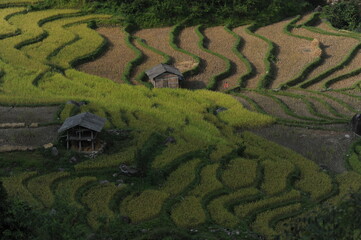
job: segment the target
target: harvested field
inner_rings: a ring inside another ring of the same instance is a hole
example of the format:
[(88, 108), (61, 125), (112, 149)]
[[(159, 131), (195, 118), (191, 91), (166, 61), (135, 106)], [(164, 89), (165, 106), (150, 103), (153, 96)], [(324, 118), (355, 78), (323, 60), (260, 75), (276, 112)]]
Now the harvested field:
[(148, 45), (153, 47), (167, 54), (173, 58), (173, 65), (178, 68), (182, 73), (193, 68), (195, 63), (192, 57), (188, 55), (178, 51), (174, 50), (169, 43), (169, 39), (170, 33), (172, 29), (170, 26), (166, 28), (162, 28), (144, 29), (139, 31), (135, 33), (135, 35), (145, 40)]
[(336, 89), (351, 88), (356, 84), (359, 83), (361, 83), (361, 74), (358, 74), (358, 75), (345, 79), (339, 82), (333, 83), (335, 84), (330, 85), (330, 88)]
[(278, 118), (290, 120), (300, 120), (298, 119), (293, 117), (285, 113), (285, 112), (281, 106), (271, 98), (260, 94), (255, 92), (250, 91), (248, 92), (242, 92), (242, 95), (244, 95), (252, 99), (263, 109), (270, 115)]
[(334, 100), (327, 97), (321, 94), (315, 93), (317, 92), (312, 92), (294, 89), (293, 91), (292, 89), (292, 93), (298, 94), (306, 96), (313, 96), (325, 101), (340, 114), (346, 117), (351, 117), (355, 114), (344, 106)]
[(136, 48), (138, 48), (144, 54), (144, 58), (141, 64), (135, 67), (131, 77), (130, 76), (131, 81), (135, 84), (141, 84), (136, 80), (139, 80), (140, 75), (146, 71), (154, 66), (164, 62), (164, 58), (160, 55), (141, 45), (137, 40), (133, 40), (132, 42)]
[(360, 98), (352, 97), (342, 93), (343, 92), (328, 91), (324, 93), (335, 98), (339, 99), (343, 101), (355, 109), (355, 111), (360, 112), (361, 112), (361, 100)]
[(265, 73), (265, 68), (264, 59), (267, 52), (268, 46), (266, 42), (254, 36), (248, 34), (245, 30), (248, 26), (241, 26), (232, 30), (241, 37), (242, 37), (244, 41), (244, 45), (242, 49), (241, 48), (241, 53), (254, 65), (255, 69), (255, 74), (252, 78), (247, 81), (246, 88), (256, 88), (261, 76)]
[[(321, 166), (336, 173), (340, 173), (346, 171), (345, 161), (344, 160), (352, 143), (356, 138), (350, 131), (350, 129), (344, 124), (333, 125), (331, 130), (316, 130), (303, 128), (291, 127), (279, 125), (272, 125), (272, 126), (252, 131), (258, 135), (259, 135), (293, 150), (312, 160)], [(346, 135), (352, 136), (348, 139)]]
[(292, 30), (293, 33), (299, 35), (314, 38), (320, 41), (322, 49), (324, 53), (323, 55), (324, 61), (321, 65), (312, 71), (305, 81), (307, 81), (317, 76), (327, 70), (339, 64), (344, 59), (345, 55), (349, 53), (359, 42), (355, 39), (352, 39), (347, 37), (343, 37), (327, 35), (312, 32), (304, 28), (297, 28)]
[(230, 34), (225, 30), (223, 26), (216, 26), (218, 27), (207, 28), (204, 32), (205, 36), (209, 39), (208, 48), (212, 51), (221, 54), (231, 60), (233, 64), (232, 75), (222, 81), (218, 82), (218, 89), (225, 90), (223, 82), (227, 82), (230, 88), (234, 87), (239, 86), (239, 80), (241, 76), (247, 72), (247, 69), (244, 63), (233, 53), (232, 48), (234, 46), (236, 39)]
[(60, 125), (53, 125), (49, 126), (34, 128), (22, 128), (0, 129), (0, 148), (1, 146), (5, 152), (5, 149), (11, 149), (11, 147), (17, 147), (21, 146), (26, 147), (40, 147), (45, 144), (50, 143), (54, 143), (58, 136), (57, 130), (59, 129)]
[[(343, 75), (354, 71), (361, 68), (361, 50), (360, 48), (355, 56), (348, 65), (337, 71), (330, 76), (326, 78), (320, 82), (313, 85), (309, 87), (309, 89), (314, 90), (316, 90), (323, 89), (326, 82), (332, 79)], [(336, 89), (340, 89), (350, 87), (356, 83), (357, 83), (357, 80), (361, 81), (361, 73), (357, 75), (343, 80), (335, 83), (331, 85), (331, 88)]]
[(243, 106), (244, 107), (249, 110), (251, 111), (255, 111), (254, 107), (246, 100), (240, 97), (234, 96), (234, 98), (238, 100)]
[(123, 31), (118, 27), (101, 27), (96, 30), (100, 34), (108, 40), (109, 46), (108, 50), (99, 58), (98, 58), (93, 61), (82, 64), (77, 66), (77, 70), (81, 71), (98, 76), (107, 78), (119, 83), (122, 83), (121, 78), (122, 73), (126, 66), (128, 62), (135, 58), (135, 53), (129, 48), (127, 46), (125, 42), (125, 35)]
[(26, 124), (35, 123), (45, 123), (54, 122), (57, 117), (56, 115), (59, 108), (58, 106), (31, 107), (10, 107), (0, 106), (0, 123), (25, 122)]
[(279, 99), (289, 107), (293, 113), (299, 116), (311, 118), (315, 119), (316, 118), (320, 118), (309, 112), (308, 107), (303, 101), (301, 98), (297, 98), (280, 95), (276, 95), (275, 97), (276, 97)]
[(217, 74), (224, 71), (226, 66), (223, 60), (213, 55), (206, 52), (202, 51), (198, 45), (199, 39), (195, 31), (195, 27), (187, 27), (180, 32), (179, 39), (179, 47), (196, 55), (200, 57), (203, 61), (203, 65), (200, 73), (196, 75), (190, 77), (186, 79), (185, 84), (184, 84), (186, 88), (196, 89), (205, 88), (209, 82), (212, 77)]
[(284, 33), (283, 34), (283, 29), (291, 20), (286, 20), (274, 24), (263, 27), (257, 30), (256, 33), (265, 37), (269, 39), (276, 44), (278, 48), (278, 52), (277, 59), (275, 63), (277, 70), (277, 74), (275, 79), (270, 86), (270, 88), (277, 88), (283, 83), (292, 79), (296, 76), (303, 70), (305, 66), (313, 61), (318, 57), (317, 55), (318, 47), (314, 46), (311, 41), (290, 36)]

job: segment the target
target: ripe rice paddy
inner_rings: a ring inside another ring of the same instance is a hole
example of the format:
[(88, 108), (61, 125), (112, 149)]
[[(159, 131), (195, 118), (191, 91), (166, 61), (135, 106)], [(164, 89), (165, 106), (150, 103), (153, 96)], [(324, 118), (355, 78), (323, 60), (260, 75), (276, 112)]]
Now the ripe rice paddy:
[[(280, 233), (275, 226), (329, 199), (335, 204), (347, 193), (345, 185), (349, 182), (355, 190), (360, 188), (358, 150), (354, 148), (348, 171), (340, 166), (331, 172), (321, 170), (318, 159), (312, 161), (289, 149), (251, 133), (247, 129), (261, 128), (276, 122), (292, 126), (332, 128), (338, 124), (344, 126), (357, 111), (361, 93), (356, 81), (352, 89), (342, 93), (334, 91), (321, 92), (295, 88), (283, 89), (257, 89), (261, 76), (267, 76), (267, 71), (276, 72), (269, 88), (274, 88), (294, 78), (296, 74), (303, 71), (310, 59), (296, 58), (298, 46), (307, 47), (310, 41), (293, 38), (282, 31), (286, 21), (256, 30), (263, 39), (256, 37), (243, 26), (232, 30), (245, 41), (239, 50), (253, 66), (253, 76), (248, 80), (245, 88), (237, 85), (237, 80), (248, 71), (232, 50), (236, 39), (221, 27), (204, 28), (186, 27), (177, 36), (176, 46), (184, 52), (174, 50), (169, 41), (171, 28), (140, 30), (130, 35), (131, 42), (144, 56), (128, 65), (137, 56), (126, 41), (127, 35), (121, 28), (115, 29), (99, 28), (97, 33), (78, 19), (83, 17), (88, 20), (96, 18), (103, 19), (111, 16), (74, 16), (75, 10), (51, 10), (17, 14), (8, 18), (8, 27), (0, 41), (1, 72), (0, 103), (10, 105), (64, 104), (68, 100), (85, 100), (89, 104), (79, 107), (70, 107), (67, 103), (55, 116), (63, 119), (78, 112), (91, 111), (109, 119), (106, 128), (127, 129), (133, 135), (112, 154), (104, 154), (92, 159), (82, 159), (80, 163), (67, 164), (65, 169), (46, 172), (36, 171), (8, 172), (1, 177), (10, 198), (22, 200), (37, 208), (51, 208), (58, 197), (59, 186), (72, 185), (64, 194), (86, 212), (86, 225), (95, 231), (116, 217), (123, 217), (139, 228), (135, 234), (141, 235), (140, 229), (153, 228), (141, 237), (147, 237), (163, 227), (187, 231), (212, 226), (229, 227), (238, 231), (245, 223), (254, 231), (271, 238)], [(217, 86), (228, 80), (233, 90), (230, 95), (204, 90), (193, 91), (185, 89), (155, 89), (118, 83), (122, 73), (129, 67), (131, 83), (143, 84), (144, 71), (153, 66), (173, 59), (178, 66), (195, 60), (186, 51), (200, 57), (201, 61), (198, 71), (192, 71), (185, 81), (185, 86), (192, 89), (205, 88), (216, 75)], [(303, 25), (291, 32), (317, 39), (323, 44), (324, 59), (304, 80), (308, 80), (336, 66), (355, 45), (357, 40), (347, 36), (338, 36), (319, 31), (310, 31)], [(264, 39), (268, 39), (279, 45), (279, 52), (273, 53), (280, 61), (266, 70), (269, 46)], [(135, 166), (143, 171), (141, 176), (134, 177), (122, 175), (117, 168), (122, 163)], [(77, 71), (72, 66), (95, 59), (93, 63), (80, 66), (78, 70), (94, 70), (100, 77)], [(340, 70), (344, 74), (354, 70), (359, 56), (359, 51), (352, 59), (348, 68)], [(4, 19), (20, 9), (0, 9)], [(0, 122), (12, 121), (14, 116), (10, 114), (5, 119), (0, 118)], [(303, 62), (296, 69), (288, 71), (295, 63)], [(239, 102), (245, 103), (253, 112), (246, 110)], [(111, 51), (105, 52), (105, 47), (110, 41)], [(165, 141), (170, 137), (176, 139), (172, 144)], [(55, 41), (61, 34), (65, 35), (59, 42)], [(46, 125), (51, 117), (44, 115)], [(337, 71), (327, 77), (337, 77)], [(236, 133), (235, 129), (241, 129), (241, 134)], [(126, 222), (121, 222), (122, 226), (128, 226)], [(229, 62), (233, 68), (227, 69)]]

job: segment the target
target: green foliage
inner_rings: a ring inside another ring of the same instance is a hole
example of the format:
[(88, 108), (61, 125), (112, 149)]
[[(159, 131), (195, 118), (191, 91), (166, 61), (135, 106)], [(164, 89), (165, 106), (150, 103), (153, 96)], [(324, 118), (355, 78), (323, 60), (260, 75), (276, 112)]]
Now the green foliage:
[(201, 199), (194, 196), (188, 196), (183, 199), (172, 209), (171, 213), (171, 217), (177, 226), (182, 227), (191, 227), (196, 226), (205, 222), (206, 220), (206, 216), (201, 204)]
[(334, 27), (342, 29), (361, 31), (361, 13), (359, 3), (359, 1), (355, 0), (351, 0), (353, 1), (341, 1), (335, 4), (325, 6), (323, 9), (323, 13), (324, 17), (328, 19)]
[(361, 223), (361, 210), (360, 206), (361, 200), (361, 196), (359, 192), (351, 194), (350, 198), (336, 207), (323, 206), (320, 210), (311, 212), (305, 217), (296, 219), (290, 224), (285, 233), (285, 239), (296, 240), (318, 239), (321, 240), (335, 239), (339, 240), (360, 239), (361, 235), (360, 229), (359, 227)]
[(227, 186), (233, 189), (236, 189), (244, 187), (249, 186), (254, 183), (257, 177), (257, 172), (258, 162), (255, 160), (246, 159), (240, 158), (236, 158), (238, 159), (232, 159), (226, 167), (226, 168), (222, 173), (222, 182)]

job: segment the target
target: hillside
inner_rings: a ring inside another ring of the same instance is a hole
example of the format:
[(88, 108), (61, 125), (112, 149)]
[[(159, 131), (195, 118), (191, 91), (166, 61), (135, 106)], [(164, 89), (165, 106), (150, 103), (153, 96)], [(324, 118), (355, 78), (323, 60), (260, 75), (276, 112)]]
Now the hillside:
[[(361, 186), (360, 146), (356, 141), (350, 150), (346, 166), (341, 171), (324, 169), (319, 163), (259, 136), (267, 135), (263, 127), (272, 125), (310, 128), (344, 133), (346, 125), (354, 114), (360, 111), (360, 35), (352, 32), (339, 31), (319, 19), (318, 13), (299, 16), (260, 28), (250, 25), (233, 28), (177, 25), (173, 27), (137, 30), (129, 26), (110, 29), (103, 26), (95, 30), (87, 27), (97, 21), (109, 19), (111, 15), (85, 14), (73, 9), (57, 9), (32, 11), (22, 6), (22, 1), (0, 1), (0, 110), (13, 106), (14, 111), (31, 111), (36, 116), (40, 114), (46, 120), (24, 117), (24, 123), (37, 122), (54, 127), (76, 113), (88, 111), (108, 119), (102, 136), (110, 142), (104, 153), (92, 159), (74, 152), (67, 152), (61, 141), (57, 144), (59, 155), (52, 154), (50, 150), (41, 149), (29, 152), (0, 153), (1, 178), (9, 199), (23, 201), (55, 222), (48, 231), (38, 225), (31, 234), (43, 234), (44, 240), (61, 229), (60, 239), (87, 239), (92, 232), (94, 238), (153, 239), (236, 239), (258, 239), (257, 234), (273, 239), (283, 233), (286, 223), (324, 203), (335, 206), (351, 191), (358, 191)], [(151, 89), (145, 80), (144, 70), (160, 62), (171, 63), (180, 67), (186, 77), (184, 85), (187, 89)], [(118, 168), (121, 163), (133, 166), (141, 172), (136, 176), (123, 175)], [(62, 219), (71, 216), (78, 230), (67, 229)], [(0, 117), (1, 123), (18, 121), (4, 111)], [(80, 107), (66, 103), (70, 100), (87, 102)], [(39, 110), (46, 106), (52, 111), (47, 115)], [(231, 87), (224, 88), (226, 81)], [(175, 141), (167, 142), (170, 136)]]

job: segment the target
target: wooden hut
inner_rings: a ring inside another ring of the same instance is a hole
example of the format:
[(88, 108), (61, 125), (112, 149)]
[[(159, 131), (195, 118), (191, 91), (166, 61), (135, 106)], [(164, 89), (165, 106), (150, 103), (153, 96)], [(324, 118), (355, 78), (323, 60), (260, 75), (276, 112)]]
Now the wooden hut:
[(96, 150), (96, 145), (98, 141), (97, 136), (104, 126), (106, 119), (100, 117), (94, 114), (86, 112), (67, 118), (63, 124), (58, 131), (58, 133), (66, 132), (66, 139), (67, 149), (73, 147), (78, 148), (79, 151), (89, 151), (90, 148), (92, 152)]
[(163, 88), (167, 87), (172, 88), (179, 88), (180, 84), (178, 81), (183, 80), (183, 76), (181, 72), (176, 68), (165, 64), (160, 64), (150, 69), (145, 72), (148, 76), (149, 77), (149, 81), (152, 83), (155, 88)]

